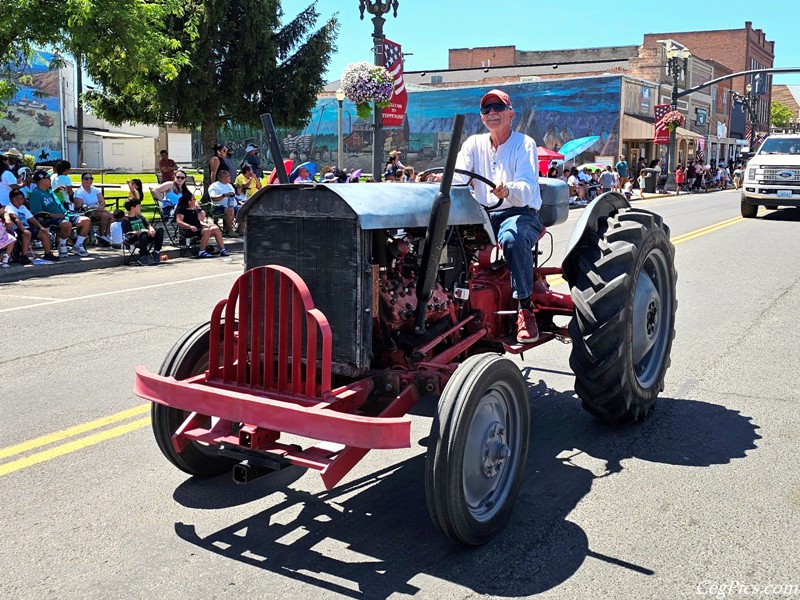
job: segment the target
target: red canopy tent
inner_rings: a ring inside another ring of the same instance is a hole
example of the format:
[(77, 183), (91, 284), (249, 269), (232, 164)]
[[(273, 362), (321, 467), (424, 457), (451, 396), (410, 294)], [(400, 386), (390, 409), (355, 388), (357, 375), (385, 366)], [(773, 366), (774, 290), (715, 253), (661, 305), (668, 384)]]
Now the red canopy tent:
[(549, 169), (550, 162), (553, 160), (564, 161), (564, 155), (544, 147), (537, 146), (537, 151), (539, 164), (538, 169), (540, 175), (546, 176)]

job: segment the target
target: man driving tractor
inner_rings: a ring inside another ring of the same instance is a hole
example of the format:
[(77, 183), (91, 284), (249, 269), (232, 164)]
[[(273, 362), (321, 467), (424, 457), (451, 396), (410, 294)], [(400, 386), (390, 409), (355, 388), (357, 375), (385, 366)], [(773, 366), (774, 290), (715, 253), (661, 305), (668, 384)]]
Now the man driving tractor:
[(514, 113), (509, 96), (503, 91), (495, 89), (483, 95), (480, 104), (481, 119), (489, 133), (473, 135), (464, 142), (457, 159), (456, 168), (478, 173), (495, 182), (494, 189), (479, 181), (473, 182), (476, 199), (484, 206), (493, 206), (502, 201), (497, 210), (490, 214), (490, 219), (511, 275), (511, 284), (514, 298), (518, 299), (519, 309), (517, 321), (517, 342), (523, 344), (536, 342), (539, 337), (536, 319), (531, 306), (533, 275), (533, 248), (542, 229), (539, 212), (542, 203), (538, 180), (538, 160), (536, 142), (527, 135), (511, 130)]

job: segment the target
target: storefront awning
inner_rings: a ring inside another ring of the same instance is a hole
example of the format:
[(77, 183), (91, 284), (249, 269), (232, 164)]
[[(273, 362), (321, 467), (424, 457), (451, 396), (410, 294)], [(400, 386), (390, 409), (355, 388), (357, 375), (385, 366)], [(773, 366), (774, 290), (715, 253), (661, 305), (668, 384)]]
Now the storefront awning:
[[(621, 129), (621, 136), (623, 140), (645, 140), (652, 141), (654, 137), (654, 123), (640, 118), (629, 115), (623, 115)], [(679, 126), (676, 130), (677, 137), (691, 139), (705, 137), (702, 135)]]
[(706, 137), (701, 134), (691, 131), (681, 127), (676, 127), (676, 133), (677, 137), (681, 137), (691, 139), (698, 138), (702, 138)]
[(647, 140), (652, 141), (654, 134), (654, 124), (643, 119), (628, 115), (623, 115), (621, 127), (621, 136), (622, 140)]

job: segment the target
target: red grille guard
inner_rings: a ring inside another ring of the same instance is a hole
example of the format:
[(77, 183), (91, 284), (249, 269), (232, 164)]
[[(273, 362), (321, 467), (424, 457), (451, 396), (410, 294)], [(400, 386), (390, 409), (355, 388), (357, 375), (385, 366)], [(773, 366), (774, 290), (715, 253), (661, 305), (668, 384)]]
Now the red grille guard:
[[(134, 393), (143, 399), (190, 413), (171, 439), (178, 453), (193, 440), (216, 446), (224, 444), (281, 456), (291, 464), (320, 470), (326, 487), (332, 487), (371, 449), (410, 448), (411, 419), (403, 416), (420, 399), (416, 387), (408, 385), (374, 417), (356, 413), (366, 403), (374, 382), (368, 378), (331, 391), (332, 332), (326, 318), (314, 305), (309, 291), (299, 275), (287, 268), (272, 265), (251, 269), (236, 280), (227, 299), (219, 302), (213, 310), (210, 324), (208, 372), (183, 380), (155, 374), (141, 366), (136, 369)], [(323, 441), (304, 450), (295, 445), (278, 443), (281, 432)], [(202, 415), (217, 418), (210, 421)]]
[(393, 449), (410, 447), (410, 419), (405, 417), (368, 417), (339, 411), (335, 408), (356, 400), (358, 396), (365, 396), (371, 387), (371, 380), (365, 380), (360, 389), (349, 386), (336, 394), (330, 394), (322, 401), (310, 405), (307, 398), (276, 394), (266, 397), (224, 385), (221, 381), (210, 380), (205, 375), (182, 381), (152, 373), (140, 366), (136, 370), (134, 393), (143, 399), (174, 408), (216, 417), (234, 423), (245, 423), (269, 430), (366, 449)]

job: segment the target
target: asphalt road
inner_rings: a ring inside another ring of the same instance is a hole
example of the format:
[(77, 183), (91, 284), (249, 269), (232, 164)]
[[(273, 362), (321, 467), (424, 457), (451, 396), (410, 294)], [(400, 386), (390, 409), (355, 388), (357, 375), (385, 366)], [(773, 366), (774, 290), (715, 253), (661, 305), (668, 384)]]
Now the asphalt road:
[[(800, 597), (800, 471), (796, 465), (800, 435), (800, 347), (798, 343), (800, 211), (767, 212), (764, 218), (742, 221), (735, 192), (647, 200), (638, 204), (663, 215), (676, 242), (678, 281), (677, 333), (666, 388), (651, 419), (640, 425), (612, 430), (593, 421), (575, 398), (566, 345), (552, 342), (526, 354), (520, 365), (530, 384), (532, 443), (523, 486), (509, 526), (484, 548), (464, 549), (447, 542), (430, 524), (424, 500), (424, 447), (433, 409), (429, 403), (415, 409), (412, 449), (371, 452), (336, 489), (326, 493), (317, 474), (290, 468), (246, 486), (235, 486), (228, 475), (201, 482), (177, 471), (160, 455), (149, 427), (147, 407), (131, 393), (135, 365), (156, 369), (175, 340), (188, 328), (209, 318), (214, 303), (226, 293), (242, 265), (217, 261), (173, 261), (154, 269), (111, 269), (0, 285), (0, 311), (4, 343), (0, 362), (4, 379), (0, 431), (0, 598), (351, 598), (422, 597), (664, 598), (770, 596)], [(568, 223), (552, 228), (558, 262), (579, 211), (573, 211)]]

